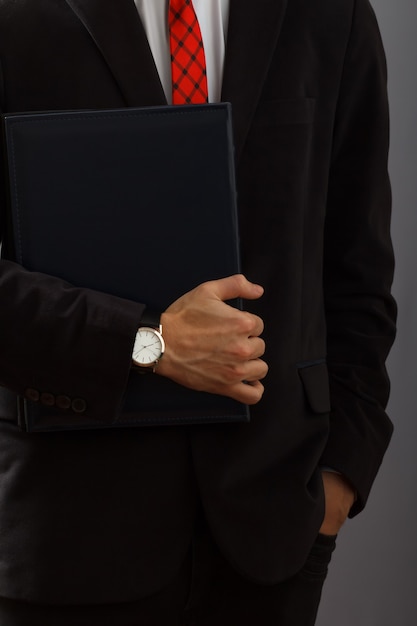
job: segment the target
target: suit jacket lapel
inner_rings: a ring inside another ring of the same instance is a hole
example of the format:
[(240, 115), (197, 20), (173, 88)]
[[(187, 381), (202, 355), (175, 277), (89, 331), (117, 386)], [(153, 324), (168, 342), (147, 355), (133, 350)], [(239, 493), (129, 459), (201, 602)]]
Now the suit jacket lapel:
[(263, 85), (278, 38), (287, 5), (287, 0), (230, 0), (230, 11), (222, 94), (222, 100), (232, 102), (234, 125), (236, 154), (238, 158), (244, 143)]
[[(222, 101), (232, 101), (235, 136), (236, 156), (240, 154), (255, 110), (276, 44), (287, 4), (286, 0), (230, 0), (230, 12), (222, 95)], [(146, 35), (133, 0), (65, 0), (86, 28), (105, 59), (129, 106), (163, 105), (167, 102), (147, 40)], [(256, 3), (256, 12), (252, 9)]]
[(100, 50), (123, 94), (128, 106), (140, 106), (166, 104), (166, 100), (154, 61), (147, 40), (146, 35), (133, 0), (66, 0), (69, 5), (84, 25)]

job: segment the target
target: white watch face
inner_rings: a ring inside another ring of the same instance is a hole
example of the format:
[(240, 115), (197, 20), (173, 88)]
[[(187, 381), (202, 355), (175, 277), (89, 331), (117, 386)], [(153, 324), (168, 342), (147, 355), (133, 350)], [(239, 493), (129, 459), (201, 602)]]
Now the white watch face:
[(162, 356), (164, 349), (164, 342), (160, 333), (154, 329), (145, 327), (138, 329), (135, 341), (133, 352), (133, 359), (138, 365), (151, 367), (155, 365)]

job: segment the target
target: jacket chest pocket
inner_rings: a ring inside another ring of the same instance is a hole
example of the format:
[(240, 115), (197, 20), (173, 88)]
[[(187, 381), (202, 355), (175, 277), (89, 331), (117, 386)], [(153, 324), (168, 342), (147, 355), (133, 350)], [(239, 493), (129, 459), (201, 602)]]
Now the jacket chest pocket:
[(270, 101), (262, 102), (258, 107), (249, 132), (242, 162), (244, 175), (251, 185), (249, 192), (268, 204), (293, 205), (302, 201), (311, 152), (311, 143), (314, 118), (315, 100), (310, 98), (305, 99)]

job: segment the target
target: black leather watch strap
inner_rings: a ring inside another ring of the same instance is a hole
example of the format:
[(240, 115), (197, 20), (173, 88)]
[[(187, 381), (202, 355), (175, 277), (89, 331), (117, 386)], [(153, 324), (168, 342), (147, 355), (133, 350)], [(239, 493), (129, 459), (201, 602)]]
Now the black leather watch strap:
[(138, 327), (149, 327), (159, 329), (160, 325), (161, 312), (155, 310), (148, 307), (146, 307), (139, 321)]

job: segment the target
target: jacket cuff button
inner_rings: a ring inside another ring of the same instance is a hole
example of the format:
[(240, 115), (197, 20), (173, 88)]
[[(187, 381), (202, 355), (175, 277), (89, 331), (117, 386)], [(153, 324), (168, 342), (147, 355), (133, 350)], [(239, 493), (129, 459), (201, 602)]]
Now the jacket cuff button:
[(78, 413), (84, 413), (86, 410), (87, 406), (85, 401), (81, 398), (75, 398), (74, 400), (73, 398), (71, 405), (73, 412)]
[(42, 392), (40, 396), (40, 400), (42, 405), (51, 407), (55, 405), (55, 398), (53, 394), (45, 392)]
[(70, 409), (71, 407), (71, 399), (67, 396), (63, 395), (59, 395), (56, 399), (56, 406), (61, 409), (66, 410)]
[(40, 398), (40, 394), (38, 390), (31, 388), (27, 388), (25, 391), (25, 398), (33, 402), (38, 402)]

